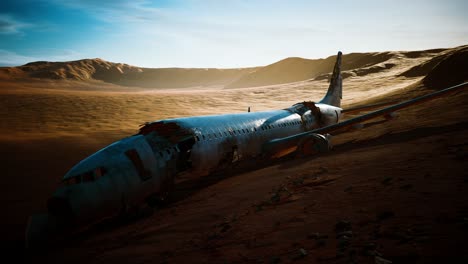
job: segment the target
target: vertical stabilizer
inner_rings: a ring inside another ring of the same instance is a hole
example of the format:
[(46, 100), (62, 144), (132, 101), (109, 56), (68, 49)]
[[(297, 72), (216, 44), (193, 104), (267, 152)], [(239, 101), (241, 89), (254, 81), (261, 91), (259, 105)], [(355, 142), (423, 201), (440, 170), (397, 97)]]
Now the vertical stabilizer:
[(331, 75), (330, 85), (326, 95), (325, 96), (319, 103), (327, 104), (335, 106), (340, 107), (341, 103), (342, 95), (342, 86), (341, 65), (341, 61), (342, 53), (340, 50), (337, 55), (337, 57), (332, 76)]

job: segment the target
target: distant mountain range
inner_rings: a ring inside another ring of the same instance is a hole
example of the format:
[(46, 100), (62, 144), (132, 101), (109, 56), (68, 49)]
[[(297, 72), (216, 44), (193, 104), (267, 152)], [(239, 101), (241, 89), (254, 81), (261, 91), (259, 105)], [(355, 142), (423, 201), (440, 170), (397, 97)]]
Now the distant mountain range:
[[(259, 67), (232, 69), (200, 68), (143, 68), (121, 63), (108, 62), (99, 58), (65, 62), (53, 62), (41, 61), (33, 62), (17, 67), (0, 67), (0, 79), (14, 80), (25, 79), (74, 80), (80, 81), (97, 80), (124, 86), (131, 86), (147, 88), (179, 88), (201, 86), (221, 86), (227, 88), (238, 88), (270, 85), (309, 80), (318, 80), (329, 79), (336, 56), (331, 56), (324, 59), (308, 59), (293, 57), (282, 60), (266, 66)], [(432, 71), (434, 73), (425, 81), (436, 84), (442, 79), (467, 80), (468, 70), (468, 45), (450, 49), (436, 49), (420, 51), (357, 53), (344, 54), (342, 68), (344, 78), (359, 76), (380, 72), (395, 66), (390, 59), (399, 58), (415, 59), (425, 56), (432, 56), (432, 58), (400, 74), (401, 77), (409, 77), (424, 76)]]

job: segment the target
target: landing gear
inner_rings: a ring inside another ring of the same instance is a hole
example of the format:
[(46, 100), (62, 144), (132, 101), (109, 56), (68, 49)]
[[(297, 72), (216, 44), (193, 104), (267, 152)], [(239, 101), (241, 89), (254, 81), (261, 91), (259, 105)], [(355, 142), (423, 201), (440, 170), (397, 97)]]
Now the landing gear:
[(174, 182), (175, 180), (175, 175), (170, 174), (166, 176), (161, 184), (160, 191), (156, 193), (154, 193), (148, 197), (146, 199), (147, 204), (151, 207), (155, 207), (167, 205), (171, 200), (175, 184)]

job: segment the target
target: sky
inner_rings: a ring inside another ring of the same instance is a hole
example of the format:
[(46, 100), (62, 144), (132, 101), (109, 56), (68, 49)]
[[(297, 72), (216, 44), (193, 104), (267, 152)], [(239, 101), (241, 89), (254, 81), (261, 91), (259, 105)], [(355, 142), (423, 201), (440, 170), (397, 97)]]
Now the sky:
[(33, 61), (66, 61), (90, 58), (97, 58), (144, 67), (236, 68), (267, 65), (288, 57), (323, 58), (336, 54), (339, 49), (345, 53), (396, 50), (416, 50), (453, 47), (468, 44), (468, 0), (390, 0), (386, 1), (366, 0), (296, 0), (285, 1), (273, 0), (128, 0), (0, 0), (0, 66), (14, 66)]

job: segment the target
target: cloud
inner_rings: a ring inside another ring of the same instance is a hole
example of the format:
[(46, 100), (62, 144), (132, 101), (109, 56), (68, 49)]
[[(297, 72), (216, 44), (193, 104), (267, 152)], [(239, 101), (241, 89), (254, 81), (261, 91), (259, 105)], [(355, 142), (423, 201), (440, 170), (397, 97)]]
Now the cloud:
[(15, 66), (22, 65), (28, 62), (35, 61), (36, 61), (36, 58), (32, 57), (26, 56), (21, 55), (14, 52), (9, 51), (5, 50), (0, 50), (0, 66)]
[(74, 9), (79, 9), (92, 15), (96, 18), (108, 22), (140, 22), (156, 20), (165, 15), (162, 9), (155, 7), (151, 1), (141, 0), (126, 1), (124, 0), (103, 0), (99, 1), (89, 0), (53, 0), (55, 4)]
[(16, 66), (23, 65), (30, 62), (37, 61), (67, 61), (81, 59), (82, 54), (78, 52), (72, 50), (50, 49), (42, 49), (37, 51), (32, 55), (25, 55), (14, 52), (8, 50), (0, 49), (0, 66)]
[(4, 14), (0, 14), (0, 34), (22, 34), (22, 33), (21, 29), (32, 26), (30, 24), (13, 19), (11, 16)]

